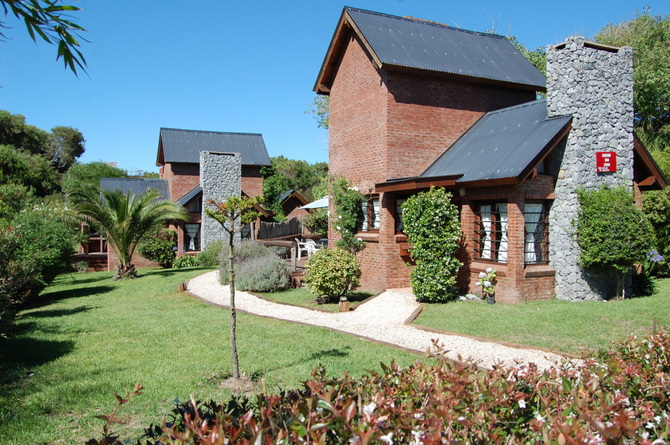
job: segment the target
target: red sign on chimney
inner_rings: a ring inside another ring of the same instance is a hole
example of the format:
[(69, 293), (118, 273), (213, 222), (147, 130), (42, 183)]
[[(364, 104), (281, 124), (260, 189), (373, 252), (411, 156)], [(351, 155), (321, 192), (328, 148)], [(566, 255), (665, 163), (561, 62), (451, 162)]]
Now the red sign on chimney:
[(616, 172), (617, 167), (616, 152), (596, 152), (596, 172), (599, 173)]

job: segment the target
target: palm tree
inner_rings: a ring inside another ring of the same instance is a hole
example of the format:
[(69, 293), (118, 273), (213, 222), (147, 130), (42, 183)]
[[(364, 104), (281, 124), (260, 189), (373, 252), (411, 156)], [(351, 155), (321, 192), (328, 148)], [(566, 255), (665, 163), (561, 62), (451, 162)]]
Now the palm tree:
[(97, 229), (105, 237), (118, 258), (119, 264), (115, 279), (136, 276), (135, 266), (131, 263), (133, 254), (140, 241), (149, 236), (168, 221), (188, 219), (186, 209), (172, 201), (161, 199), (161, 194), (156, 189), (150, 188), (140, 195), (136, 195), (131, 192), (124, 193), (119, 190), (108, 190), (100, 192), (96, 190), (81, 193), (82, 200), (78, 207), (78, 214), (86, 222)]

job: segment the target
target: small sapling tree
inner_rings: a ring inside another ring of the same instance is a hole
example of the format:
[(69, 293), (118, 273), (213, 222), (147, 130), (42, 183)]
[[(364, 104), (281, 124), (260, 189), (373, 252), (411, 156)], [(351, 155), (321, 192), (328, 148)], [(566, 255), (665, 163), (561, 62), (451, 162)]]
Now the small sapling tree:
[(256, 211), (256, 207), (261, 203), (262, 198), (258, 196), (249, 198), (249, 197), (232, 196), (221, 202), (210, 200), (206, 203), (209, 208), (205, 209), (206, 215), (217, 221), (228, 235), (228, 271), (230, 291), (230, 301), (231, 319), (230, 332), (231, 352), (233, 369), (232, 374), (234, 379), (240, 379), (239, 362), (236, 340), (236, 318), (235, 295), (234, 247), (234, 236), (241, 231), (244, 226), (259, 218), (259, 212)]
[(428, 302), (445, 302), (453, 299), (457, 296), (456, 277), (462, 263), (455, 257), (460, 247), (461, 232), (458, 217), (458, 207), (451, 202), (452, 194), (441, 188), (432, 188), (428, 191), (409, 197), (402, 206), (404, 231), (408, 238), (408, 242), (411, 246), (410, 251), (411, 259), (417, 263), (411, 273), (411, 285), (414, 293), (419, 301)]
[(581, 210), (575, 222), (577, 240), (580, 250), (579, 265), (585, 269), (612, 275), (616, 281), (616, 296), (622, 299), (624, 278), (634, 265), (644, 261), (647, 253), (654, 247), (655, 237), (653, 228), (644, 214), (635, 206), (632, 193), (623, 187), (615, 188), (603, 187), (597, 190), (579, 190), (578, 193)]

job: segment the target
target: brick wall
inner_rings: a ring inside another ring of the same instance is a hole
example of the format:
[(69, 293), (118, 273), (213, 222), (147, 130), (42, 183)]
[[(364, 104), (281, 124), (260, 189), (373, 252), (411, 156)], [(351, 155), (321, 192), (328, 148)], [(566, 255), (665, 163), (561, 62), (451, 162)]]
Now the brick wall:
[[(496, 292), (496, 301), (510, 303), (554, 298), (555, 270), (549, 265), (525, 265), (524, 258), (525, 230), (525, 221), (523, 215), (524, 204), (528, 201), (537, 202), (553, 199), (553, 186), (555, 178), (545, 175), (540, 175), (535, 178), (526, 180), (521, 185), (490, 188), (486, 187), (467, 190), (465, 196), (459, 199), (461, 203), (461, 222), (464, 238), (464, 249), (467, 254), (460, 260), (467, 264), (461, 272), (459, 284), (466, 285), (469, 292), (480, 295), (482, 291), (475, 284), (478, 280), (478, 274), (490, 266), (498, 272)], [(482, 201), (493, 201), (508, 202), (508, 254), (507, 263), (480, 260), (474, 261), (475, 219), (475, 206)]]
[(199, 185), (199, 164), (181, 163), (167, 163), (161, 169), (161, 179), (166, 179), (168, 182), (168, 187), (171, 199), (177, 200), (194, 188)]
[(242, 165), (242, 191), (246, 194), (251, 197), (263, 194), (263, 179), (260, 172), (261, 168), (260, 166), (254, 166)]

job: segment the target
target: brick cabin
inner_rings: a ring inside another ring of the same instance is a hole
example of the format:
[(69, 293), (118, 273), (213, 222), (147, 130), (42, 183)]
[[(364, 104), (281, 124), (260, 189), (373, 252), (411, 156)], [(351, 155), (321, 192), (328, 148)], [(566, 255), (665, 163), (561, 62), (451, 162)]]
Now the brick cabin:
[[(208, 200), (203, 195), (201, 184), (201, 152), (211, 153), (212, 155), (238, 153), (240, 158), (241, 167), (232, 178), (221, 176), (220, 180), (238, 182), (236, 190), (247, 196), (263, 195), (263, 181), (260, 171), (262, 167), (270, 165), (270, 159), (261, 134), (186, 130), (169, 128), (160, 128), (156, 165), (160, 167), (159, 179), (125, 178), (102, 178), (101, 189), (119, 189), (124, 192), (141, 193), (149, 187), (157, 188), (165, 198), (174, 200), (189, 210), (190, 221), (169, 226), (177, 231), (178, 241), (177, 256), (196, 254), (208, 243), (203, 237), (203, 200)], [(132, 262), (139, 267), (156, 266), (136, 253)], [(116, 262), (111, 249), (107, 249), (107, 270), (115, 268)], [(219, 172), (211, 171), (211, 182), (216, 182)]]
[[(459, 207), (463, 238), (459, 283), (463, 292), (479, 292), (475, 285), (477, 274), (491, 266), (498, 271), (497, 301), (509, 303), (548, 298), (582, 299), (582, 291), (594, 287), (577, 271), (555, 265), (565, 263), (565, 233), (554, 233), (552, 225), (566, 232), (565, 221), (555, 212), (565, 203), (575, 199), (575, 188), (622, 184), (635, 190), (638, 198), (642, 190), (664, 187), (667, 181), (632, 131), (632, 58), (630, 52), (581, 41), (551, 48), (548, 56), (559, 59), (568, 52), (580, 55), (598, 69), (567, 73), (576, 63), (555, 63), (557, 72), (549, 75), (553, 88), (574, 91), (565, 79), (594, 83), (595, 89), (626, 103), (608, 103), (609, 109), (622, 110), (624, 124), (610, 123), (623, 129), (613, 137), (599, 135), (609, 143), (601, 147), (585, 136), (584, 126), (595, 119), (598, 132), (609, 113), (583, 118), (578, 110), (563, 106), (568, 102), (580, 104), (583, 100), (548, 93), (548, 100), (537, 100), (537, 93), (547, 91), (547, 79), (502, 36), (461, 30), (437, 23), (350, 8), (344, 8), (317, 79), (314, 91), (330, 96), (329, 172), (346, 178), (368, 197), (357, 236), (366, 241), (366, 247), (359, 255), (363, 271), (362, 288), (374, 291), (409, 286), (409, 261), (407, 238), (402, 232), (400, 206), (406, 197), (434, 186), (447, 187)], [(595, 173), (595, 151), (615, 152), (620, 162), (617, 172)], [(603, 81), (601, 66), (616, 70), (619, 65), (630, 71), (613, 73), (615, 80)], [(557, 291), (559, 284), (575, 282), (579, 285)], [(575, 180), (570, 173), (581, 169), (589, 171)], [(579, 160), (573, 160), (572, 151), (580, 151)], [(337, 237), (331, 224), (329, 239)], [(567, 261), (577, 262), (574, 254)]]

